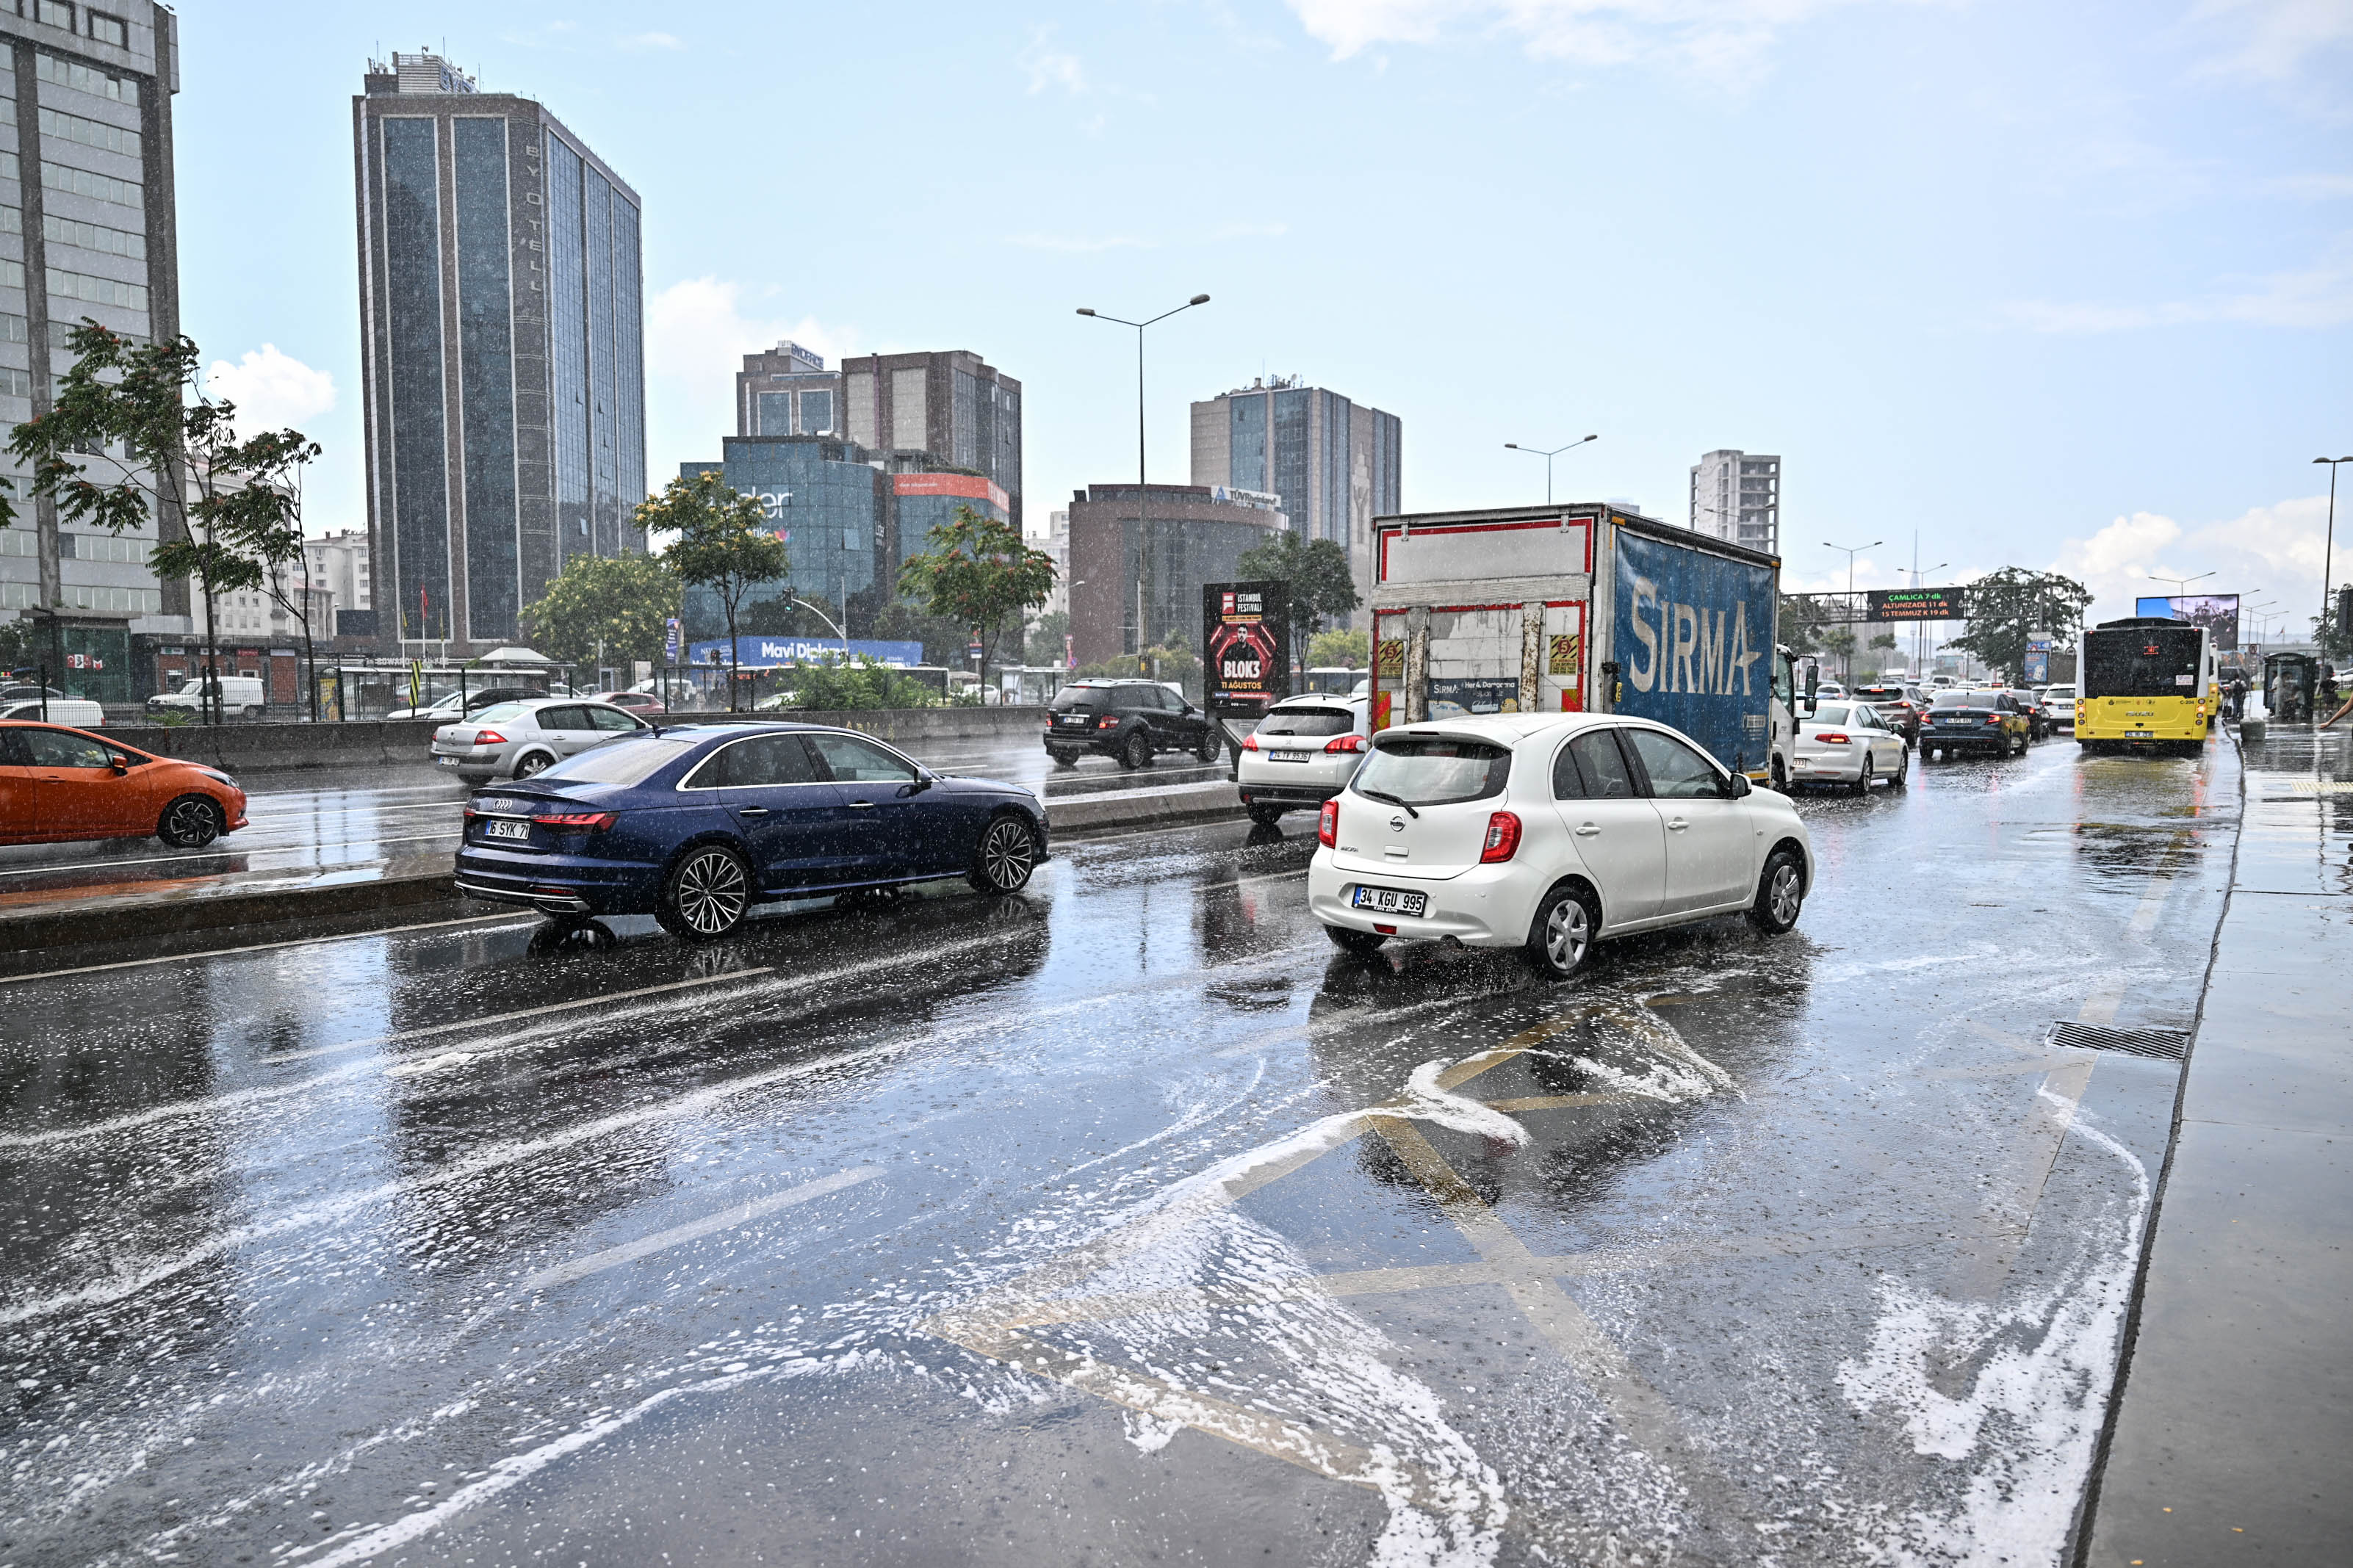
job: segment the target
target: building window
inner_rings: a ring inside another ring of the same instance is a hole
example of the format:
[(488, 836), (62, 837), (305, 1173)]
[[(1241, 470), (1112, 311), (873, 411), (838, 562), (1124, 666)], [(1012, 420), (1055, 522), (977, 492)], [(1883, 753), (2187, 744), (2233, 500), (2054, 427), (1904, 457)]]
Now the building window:
[(37, 75), (41, 80), (134, 106), (139, 102), (139, 89), (136, 79), (111, 75), (79, 62), (63, 59), (45, 54), (37, 54), (36, 58)]
[(73, 5), (61, 0), (37, 0), (37, 19), (43, 23), (73, 31), (75, 19)]
[[(73, 193), (137, 209), (142, 207), (142, 188), (140, 184), (45, 161), (40, 164), (43, 186)], [(0, 164), (0, 176), (16, 177), (15, 154), (9, 154), (6, 162)]]
[(755, 434), (765, 436), (791, 434), (791, 395), (788, 391), (759, 392), (755, 399)]
[[(47, 243), (66, 245), (142, 261), (147, 257), (144, 234), (44, 214), (44, 234)], [(16, 209), (0, 208), (0, 213), (20, 216)], [(13, 226), (0, 219), (0, 230)]]
[(809, 391), (799, 394), (799, 433), (807, 435), (829, 435), (834, 431), (833, 394), (828, 391)]
[(38, 110), (39, 129), (44, 137), (54, 137), (136, 158), (142, 154), (140, 132), (43, 107)]
[(122, 19), (91, 11), (88, 16), (89, 36), (95, 40), (119, 47), (127, 47), (127, 25)]
[(148, 309), (148, 291), (145, 286), (52, 268), (47, 269), (48, 292), (54, 297), (103, 304), (142, 312)]

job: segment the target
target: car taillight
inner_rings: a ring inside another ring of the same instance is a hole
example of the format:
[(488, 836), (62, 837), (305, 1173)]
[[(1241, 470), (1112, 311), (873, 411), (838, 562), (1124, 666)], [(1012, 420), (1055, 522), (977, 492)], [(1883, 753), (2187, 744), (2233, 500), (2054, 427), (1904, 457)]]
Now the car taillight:
[(1834, 731), (1819, 731), (1814, 737), (1816, 742), (1832, 743), (1848, 743), (1852, 738), (1846, 733)]
[(537, 815), (531, 819), (537, 825), (565, 831), (584, 832), (600, 832), (610, 828), (617, 819), (617, 813), (607, 811), (595, 813), (563, 813)]
[(1106, 713), (1098, 718), (1094, 727), (1100, 730), (1116, 729), (1122, 720), (1114, 713)]
[(1251, 752), (1257, 752), (1261, 750), (1256, 733), (1245, 736), (1242, 744), (1243, 749)]
[(502, 734), (493, 730), (485, 729), (477, 731), (471, 743), (478, 745), (504, 743), (506, 739)]
[(1366, 748), (1366, 737), (1354, 732), (1335, 737), (1323, 748), (1326, 754), (1339, 754), (1363, 752)]
[(2000, 722), (2000, 716), (1997, 714), (1991, 714), (1985, 719), (1984, 723), (1989, 726), (1998, 726)]
[(1512, 858), (1521, 839), (1522, 825), (1519, 816), (1508, 811), (1498, 811), (1491, 814), (1481, 857), (1483, 863), (1504, 862)]
[(1325, 801), (1321, 808), (1317, 831), (1317, 839), (1320, 846), (1326, 847), (1336, 847), (1337, 821), (1339, 809), (1338, 802), (1336, 798)]

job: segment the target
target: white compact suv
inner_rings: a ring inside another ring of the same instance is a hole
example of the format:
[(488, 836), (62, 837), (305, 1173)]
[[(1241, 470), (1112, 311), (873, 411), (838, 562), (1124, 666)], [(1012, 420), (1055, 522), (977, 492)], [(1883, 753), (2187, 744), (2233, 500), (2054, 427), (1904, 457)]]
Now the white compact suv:
[(1381, 731), (1345, 792), (1324, 805), (1309, 875), (1310, 908), (1339, 947), (1367, 953), (1388, 940), (1453, 938), (1465, 945), (1517, 948), (1541, 971), (1564, 979), (1583, 967), (1596, 940), (1743, 912), (1768, 933), (1793, 927), (1816, 871), (1808, 831), (1785, 795), (1756, 790), (1674, 729), (1630, 716), (1512, 714), (1423, 723)]
[(2073, 731), (2077, 689), (2073, 685), (2054, 685), (2044, 689), (2042, 695), (2048, 710), (2052, 729)]
[(1369, 741), (1369, 699), (1316, 694), (1283, 700), (1271, 707), (1237, 751), (1236, 782), (1251, 820), (1263, 825), (1276, 823), (1285, 811), (1318, 808), (1345, 787), (1366, 756)]

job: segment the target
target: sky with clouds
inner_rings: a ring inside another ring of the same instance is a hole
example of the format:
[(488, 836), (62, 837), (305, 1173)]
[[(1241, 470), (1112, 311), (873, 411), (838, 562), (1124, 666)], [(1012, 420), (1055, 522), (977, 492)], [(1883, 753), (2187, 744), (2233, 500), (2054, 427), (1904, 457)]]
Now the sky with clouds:
[(1076, 306), (1141, 317), (1207, 290), (1213, 303), (1152, 330), (1147, 380), (1152, 477), (1187, 480), (1186, 404), (1267, 374), (1297, 374), (1401, 416), (1409, 510), (1540, 500), (1542, 462), (1503, 447), (1602, 437), (1559, 460), (1559, 489), (1683, 520), (1688, 465), (1720, 446), (1782, 454), (1786, 574), (1793, 586), (1844, 586), (1844, 543), (1864, 543), (1857, 584), (1891, 584), (1914, 555), (1948, 579), (2010, 563), (2069, 570), (2119, 614), (2157, 573), (2301, 606), (2319, 601), (2327, 456), (2353, 453), (2353, 0), (1099, 0), (1093, 5), (848, 6), (427, 4), (352, 8), (190, 0), (176, 117), (184, 314), (219, 388), (269, 423), (295, 422), (327, 444), (312, 526), (363, 524), (351, 100), (370, 55), (442, 47), (488, 88), (540, 97), (644, 197), (650, 477), (719, 453), (737, 355), (786, 336), (825, 353), (968, 347), (1023, 382), (1032, 526), (1060, 495), (1134, 472), (1134, 336), (1074, 313)]

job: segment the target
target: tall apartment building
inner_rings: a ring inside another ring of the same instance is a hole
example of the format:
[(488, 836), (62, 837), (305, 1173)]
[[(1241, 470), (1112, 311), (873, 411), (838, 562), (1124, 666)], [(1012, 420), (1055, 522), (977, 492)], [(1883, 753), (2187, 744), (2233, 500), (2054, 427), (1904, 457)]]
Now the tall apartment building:
[[(894, 472), (902, 469), (901, 456), (910, 454), (918, 468), (955, 468), (984, 476), (1006, 492), (1013, 523), (1022, 522), (1021, 383), (991, 367), (968, 350), (860, 356), (843, 360), (839, 372), (843, 435), (854, 444), (890, 458)], [(819, 389), (811, 382), (794, 394), (804, 425), (809, 393)]]
[(639, 196), (543, 105), (520, 96), (481, 92), (473, 79), (434, 54), (396, 54), (389, 65), (372, 62), (353, 104), (370, 532), (381, 642), (477, 653), (516, 637), (518, 613), (572, 557), (646, 548), (633, 510), (646, 496)]
[(325, 629), (329, 635), (357, 635), (364, 626), (372, 629), (375, 624), (368, 535), (364, 530), (344, 529), (310, 537), (304, 546), (306, 575), (311, 584), (331, 593), (336, 619), (333, 626)]
[(1275, 494), (1294, 529), (1306, 539), (1336, 541), (1349, 554), (1360, 595), (1370, 598), (1372, 519), (1401, 511), (1400, 479), (1401, 420), (1327, 389), (1303, 386), (1298, 377), (1278, 377), (1191, 405), (1191, 475), (1194, 485)]
[[(0, 142), (0, 429), (49, 410), (55, 376), (71, 366), (67, 333), (84, 318), (144, 341), (179, 333), (171, 99), (179, 88), (178, 17), (152, 0), (112, 0), (96, 10), (67, 0), (26, 0), (0, 5), (0, 91), (9, 101)], [(23, 500), (17, 521), (0, 532), (0, 618), (46, 610), (44, 655), (76, 693), (114, 701), (134, 700), (130, 640), (132, 631), (185, 632), (188, 613), (187, 584), (159, 582), (146, 563), (157, 539), (154, 522), (121, 535), (61, 529), (53, 502)]]
[(1768, 553), (1778, 554), (1780, 458), (1725, 449), (1708, 452), (1690, 470), (1690, 526), (1699, 532)]

